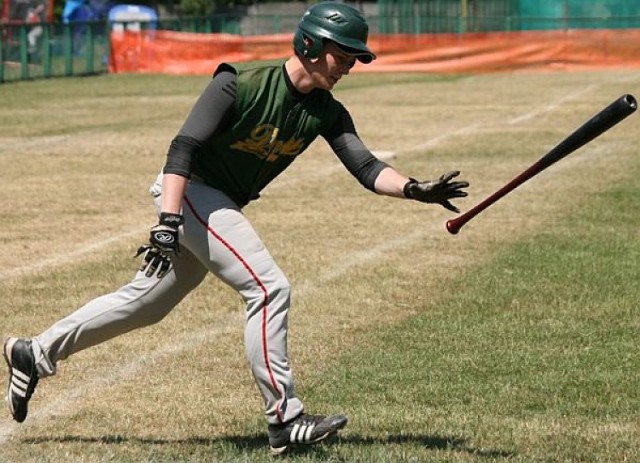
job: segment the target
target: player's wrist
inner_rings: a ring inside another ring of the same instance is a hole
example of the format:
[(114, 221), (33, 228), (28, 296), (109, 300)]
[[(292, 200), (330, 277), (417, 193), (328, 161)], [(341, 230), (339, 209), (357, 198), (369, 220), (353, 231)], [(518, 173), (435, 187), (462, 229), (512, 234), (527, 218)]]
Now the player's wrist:
[(403, 188), (403, 193), (406, 199), (415, 199), (412, 192), (412, 186), (419, 183), (416, 179), (412, 178), (408, 178), (410, 179), (405, 184)]
[(184, 224), (184, 219), (183, 215), (179, 213), (165, 212), (161, 212), (159, 219), (159, 224), (162, 225), (171, 227), (176, 228)]

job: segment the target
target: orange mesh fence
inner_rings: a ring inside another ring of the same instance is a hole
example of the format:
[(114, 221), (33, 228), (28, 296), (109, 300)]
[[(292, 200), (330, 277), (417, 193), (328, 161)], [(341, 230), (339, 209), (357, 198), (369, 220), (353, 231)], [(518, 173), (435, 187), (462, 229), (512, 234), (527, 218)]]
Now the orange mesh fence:
[(245, 37), (229, 34), (208, 34), (147, 30), (138, 32), (128, 31), (111, 33), (111, 56), (109, 68), (110, 72), (125, 72), (183, 74), (211, 74), (221, 62), (235, 62), (277, 58), (288, 56), (292, 50), (292, 34)]
[(550, 70), (558, 69), (569, 70), (596, 69), (611, 67), (640, 67), (640, 55), (637, 51), (640, 30), (594, 30), (575, 29), (560, 31), (493, 32), (489, 33), (405, 35), (387, 36), (383, 35), (372, 37), (370, 47), (379, 53), (379, 57), (370, 68), (362, 67), (361, 71), (392, 72), (489, 72), (506, 70), (510, 71), (523, 69)]
[[(533, 70), (579, 70), (609, 68), (640, 67), (640, 56), (637, 45), (640, 41), (640, 30), (593, 30), (576, 29), (561, 31), (498, 32), (457, 34), (411, 34), (371, 35), (368, 46), (379, 56), (371, 65), (354, 67), (354, 72), (422, 72), (447, 73), (512, 71), (524, 69)], [(110, 72), (127, 72), (181, 74), (210, 74), (221, 62), (234, 62), (287, 57), (292, 51), (292, 33), (249, 37), (227, 34), (203, 34), (166, 31), (112, 32)]]

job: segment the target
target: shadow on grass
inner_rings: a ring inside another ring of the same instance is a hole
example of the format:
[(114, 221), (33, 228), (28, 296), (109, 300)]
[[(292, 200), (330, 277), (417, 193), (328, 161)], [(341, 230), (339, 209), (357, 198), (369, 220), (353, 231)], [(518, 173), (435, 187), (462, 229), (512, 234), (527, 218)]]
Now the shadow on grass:
[(421, 446), (427, 449), (438, 450), (449, 450), (457, 452), (463, 452), (483, 457), (496, 458), (502, 457), (509, 458), (516, 456), (514, 452), (492, 449), (486, 449), (474, 447), (467, 444), (467, 439), (455, 437), (416, 435), (403, 435), (392, 435), (382, 438), (378, 438), (354, 436), (349, 436), (341, 439), (342, 442), (363, 446), (372, 445), (407, 444)]
[[(173, 446), (194, 446), (215, 447), (221, 445), (234, 447), (239, 451), (253, 451), (266, 449), (268, 440), (266, 434), (253, 436), (241, 435), (232, 435), (215, 438), (205, 437), (193, 437), (182, 439), (174, 439), (115, 435), (96, 436), (98, 437), (72, 435), (54, 436), (22, 439), (22, 441), (29, 444), (52, 443), (96, 443), (100, 444), (158, 446), (168, 445)], [(367, 446), (401, 444), (408, 444), (434, 450), (447, 450), (467, 453), (477, 456), (491, 458), (512, 458), (516, 453), (502, 450), (479, 448), (468, 445), (467, 439), (456, 437), (402, 434), (383, 437), (368, 437), (355, 435), (333, 438), (326, 444), (337, 442), (348, 445), (359, 446)], [(323, 446), (294, 446), (287, 452), (288, 454), (303, 453), (320, 450)]]

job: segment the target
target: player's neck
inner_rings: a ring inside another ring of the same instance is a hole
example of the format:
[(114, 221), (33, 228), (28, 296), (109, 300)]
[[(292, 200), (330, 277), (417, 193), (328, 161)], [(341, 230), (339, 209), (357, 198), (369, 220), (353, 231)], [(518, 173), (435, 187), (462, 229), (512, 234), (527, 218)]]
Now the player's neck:
[(305, 94), (310, 93), (316, 86), (312, 76), (306, 68), (304, 64), (298, 56), (294, 55), (285, 62), (285, 70), (287, 73), (291, 82), (298, 92)]

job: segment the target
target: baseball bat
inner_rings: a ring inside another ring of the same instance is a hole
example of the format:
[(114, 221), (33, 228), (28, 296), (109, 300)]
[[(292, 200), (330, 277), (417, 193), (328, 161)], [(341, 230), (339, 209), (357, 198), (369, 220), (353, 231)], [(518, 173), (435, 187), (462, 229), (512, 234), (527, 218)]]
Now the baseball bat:
[(637, 101), (631, 94), (623, 95), (592, 117), (541, 158), (497, 191), (469, 210), (454, 219), (447, 221), (446, 227), (450, 234), (457, 234), (464, 225), (480, 213), (513, 190), (558, 161), (605, 132), (631, 114), (637, 109)]

